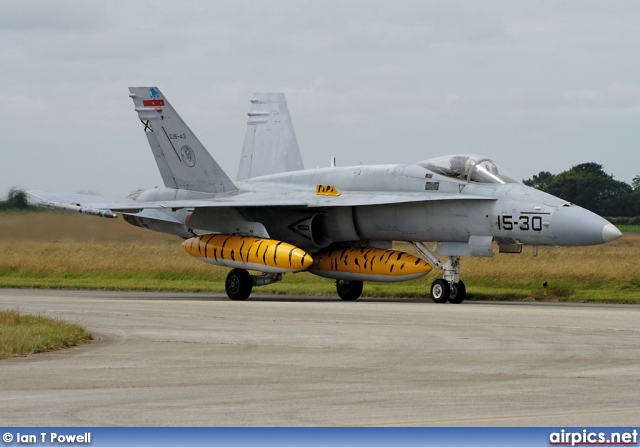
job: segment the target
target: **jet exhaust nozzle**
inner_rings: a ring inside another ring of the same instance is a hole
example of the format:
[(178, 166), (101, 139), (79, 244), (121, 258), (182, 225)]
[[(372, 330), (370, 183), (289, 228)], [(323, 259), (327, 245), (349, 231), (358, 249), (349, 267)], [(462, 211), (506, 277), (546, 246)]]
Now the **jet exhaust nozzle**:
[(403, 281), (418, 278), (433, 270), (430, 264), (419, 258), (401, 251), (372, 248), (345, 248), (343, 249), (331, 249), (314, 254), (314, 264), (308, 269), (311, 273), (324, 277), (334, 279), (392, 282)]
[(280, 273), (304, 271), (314, 263), (310, 255), (300, 248), (284, 242), (276, 240), (252, 237), (218, 234), (207, 234), (193, 237), (184, 241), (181, 246), (189, 254), (203, 261), (211, 264), (225, 267), (255, 270), (270, 273)]

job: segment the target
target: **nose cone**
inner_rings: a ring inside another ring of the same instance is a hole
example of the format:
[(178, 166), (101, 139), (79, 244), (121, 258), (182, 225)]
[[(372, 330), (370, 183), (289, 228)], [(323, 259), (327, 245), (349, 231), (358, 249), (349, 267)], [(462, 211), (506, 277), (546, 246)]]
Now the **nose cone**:
[(609, 223), (609, 224), (604, 227), (602, 233), (602, 235), (604, 242), (610, 242), (616, 240), (622, 236), (622, 234), (614, 225)]
[(578, 246), (595, 245), (613, 241), (621, 237), (622, 233), (612, 224), (598, 215), (576, 205), (558, 207), (553, 214), (551, 222), (551, 229), (554, 239), (558, 245), (565, 246)]

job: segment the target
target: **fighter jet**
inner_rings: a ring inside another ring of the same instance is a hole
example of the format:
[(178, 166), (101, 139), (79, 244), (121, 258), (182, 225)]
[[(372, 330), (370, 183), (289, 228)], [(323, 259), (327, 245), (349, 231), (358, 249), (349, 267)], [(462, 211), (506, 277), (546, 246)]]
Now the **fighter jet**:
[[(225, 283), (226, 294), (233, 300), (247, 300), (253, 288), (279, 281), (284, 273), (304, 271), (335, 280), (337, 293), (343, 300), (359, 299), (365, 281), (393, 282), (416, 279), (436, 268), (444, 273), (431, 284), (430, 294), (434, 303), (462, 303), (467, 289), (460, 277), (460, 257), (492, 257), (495, 245), (500, 253), (521, 253), (524, 245), (531, 245), (535, 256), (538, 246), (576, 246), (602, 244), (621, 238), (621, 232), (605, 219), (585, 209), (522, 184), (490, 158), (473, 154), (441, 156), (411, 164), (365, 165), (305, 169), (283, 93), (255, 93), (251, 101), (246, 134), (237, 177), (233, 182), (216, 162), (157, 87), (131, 87), (129, 92), (165, 186), (135, 193), (124, 199), (100, 196), (29, 191), (30, 195), (42, 206), (107, 217), (121, 216), (132, 225), (182, 237), (185, 252), (207, 263), (230, 268)], [(416, 247), (418, 256), (394, 249), (393, 242), (405, 241)]]

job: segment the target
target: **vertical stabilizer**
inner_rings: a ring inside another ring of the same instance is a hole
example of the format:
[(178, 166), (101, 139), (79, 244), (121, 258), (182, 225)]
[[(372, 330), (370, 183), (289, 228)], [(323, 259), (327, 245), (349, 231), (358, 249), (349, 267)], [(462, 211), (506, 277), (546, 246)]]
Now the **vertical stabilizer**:
[(232, 191), (238, 189), (212, 157), (158, 89), (154, 87), (130, 87), (130, 97), (134, 100), (135, 109), (142, 124), (153, 153), (165, 186), (203, 192), (220, 193)]
[(247, 124), (247, 129), (237, 179), (240, 180), (273, 174), (304, 169), (302, 160), (285, 97), (283, 93), (255, 93), (251, 101), (251, 107)]

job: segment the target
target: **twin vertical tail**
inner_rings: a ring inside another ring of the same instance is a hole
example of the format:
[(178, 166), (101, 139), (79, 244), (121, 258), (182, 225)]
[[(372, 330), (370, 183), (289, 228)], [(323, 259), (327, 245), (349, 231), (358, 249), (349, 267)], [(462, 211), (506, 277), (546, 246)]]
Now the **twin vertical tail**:
[(284, 93), (254, 93), (251, 103), (244, 144), (237, 179), (242, 180), (268, 175), (304, 169), (302, 160)]
[(130, 97), (134, 100), (135, 109), (142, 124), (164, 183), (166, 187), (184, 189), (195, 191), (213, 193), (224, 193), (238, 190), (234, 184), (208, 152), (163, 95), (157, 87), (130, 87)]

